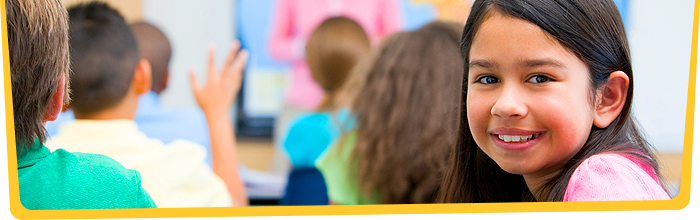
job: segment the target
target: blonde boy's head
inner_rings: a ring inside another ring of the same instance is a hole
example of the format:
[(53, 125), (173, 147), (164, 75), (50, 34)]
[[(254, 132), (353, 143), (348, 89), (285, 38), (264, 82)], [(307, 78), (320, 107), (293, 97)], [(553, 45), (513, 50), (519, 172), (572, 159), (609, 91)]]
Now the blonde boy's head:
[(35, 137), (43, 143), (46, 139), (46, 131), (43, 124), (47, 121), (47, 112), (53, 107), (52, 102), (55, 94), (65, 90), (63, 100), (68, 101), (67, 88), (70, 63), (68, 37), (68, 22), (67, 13), (60, 0), (5, 0), (8, 44), (11, 73), (12, 93), (15, 128), (15, 135), (18, 152), (33, 145)]

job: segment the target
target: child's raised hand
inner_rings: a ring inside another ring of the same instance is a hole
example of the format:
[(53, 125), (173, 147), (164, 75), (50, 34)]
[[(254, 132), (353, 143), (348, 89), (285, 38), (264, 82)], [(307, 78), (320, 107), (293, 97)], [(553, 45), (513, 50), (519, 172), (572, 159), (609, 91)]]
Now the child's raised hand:
[(209, 47), (209, 56), (207, 80), (205, 86), (198, 86), (195, 70), (189, 70), (190, 80), (193, 92), (199, 106), (206, 113), (210, 112), (223, 113), (227, 112), (229, 107), (232, 105), (241, 87), (242, 76), (248, 57), (248, 52), (244, 50), (240, 50), (240, 42), (233, 42), (228, 56), (221, 70), (215, 71), (214, 47)]
[(238, 164), (235, 138), (231, 116), (228, 112), (234, 101), (241, 87), (243, 70), (246, 64), (248, 57), (248, 52), (244, 50), (240, 50), (240, 43), (236, 40), (232, 45), (228, 56), (220, 71), (215, 70), (214, 48), (210, 46), (209, 53), (209, 60), (207, 70), (207, 82), (201, 87), (197, 84), (195, 72), (190, 69), (190, 79), (194, 95), (200, 107), (203, 111), (205, 115), (210, 133), (210, 139), (212, 151), (212, 169), (225, 183), (235, 206), (243, 206), (248, 204), (244, 185), (237, 171)]

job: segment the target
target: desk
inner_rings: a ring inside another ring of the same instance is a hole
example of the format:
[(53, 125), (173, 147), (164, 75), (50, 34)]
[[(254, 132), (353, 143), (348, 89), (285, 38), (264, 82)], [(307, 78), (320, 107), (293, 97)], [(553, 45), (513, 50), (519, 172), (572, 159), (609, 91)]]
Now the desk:
[(275, 150), (271, 140), (255, 140), (246, 139), (238, 141), (237, 146), (239, 161), (243, 163), (247, 169), (247, 173), (241, 173), (242, 178), (246, 181), (246, 189), (249, 199), (251, 205), (277, 205), (277, 201), (284, 195), (284, 188), (286, 185), (287, 173), (271, 172), (270, 167), (275, 161)]
[(260, 171), (268, 171), (268, 164), (273, 163), (274, 148), (271, 140), (246, 140), (244, 141), (239, 141), (237, 144), (237, 148), (240, 162), (244, 163), (249, 169)]

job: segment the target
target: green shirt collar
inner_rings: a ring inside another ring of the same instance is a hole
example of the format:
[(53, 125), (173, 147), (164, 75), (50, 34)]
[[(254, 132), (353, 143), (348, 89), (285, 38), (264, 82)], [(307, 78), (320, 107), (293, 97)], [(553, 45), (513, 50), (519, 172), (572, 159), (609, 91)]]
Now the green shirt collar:
[(19, 169), (33, 165), (49, 155), (51, 153), (49, 149), (42, 145), (40, 140), (38, 138), (34, 138), (34, 144), (27, 150), (22, 154), (18, 153), (17, 158), (17, 165), (18, 169)]

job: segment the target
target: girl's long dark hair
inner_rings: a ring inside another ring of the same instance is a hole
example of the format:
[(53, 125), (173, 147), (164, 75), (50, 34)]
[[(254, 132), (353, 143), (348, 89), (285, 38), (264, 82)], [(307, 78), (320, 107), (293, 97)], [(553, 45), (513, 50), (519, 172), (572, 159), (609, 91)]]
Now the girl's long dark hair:
[[(449, 203), (476, 202), (502, 202), (535, 201), (535, 197), (544, 198), (548, 201), (562, 201), (571, 175), (584, 159), (605, 152), (615, 152), (633, 156), (649, 164), (658, 175), (658, 167), (652, 147), (643, 137), (642, 133), (637, 127), (631, 112), (633, 92), (633, 75), (627, 38), (620, 14), (612, 0), (520, 0), (516, 1), (504, 0), (476, 0), (473, 6), (463, 32), (461, 44), (461, 52), (464, 59), (464, 67), (460, 105), (458, 132), (458, 138), (450, 156), (446, 173), (441, 190), (441, 201)], [(561, 173), (547, 182), (533, 195), (528, 188), (522, 176), (505, 172), (477, 146), (469, 128), (466, 106), (469, 52), (479, 26), (493, 13), (498, 13), (535, 24), (580, 58), (589, 67), (590, 79), (591, 97), (595, 97), (597, 90), (606, 83), (611, 72), (620, 71), (626, 73), (630, 81), (624, 107), (616, 119), (607, 128), (598, 128), (593, 125), (588, 139), (581, 149), (565, 166)]]

